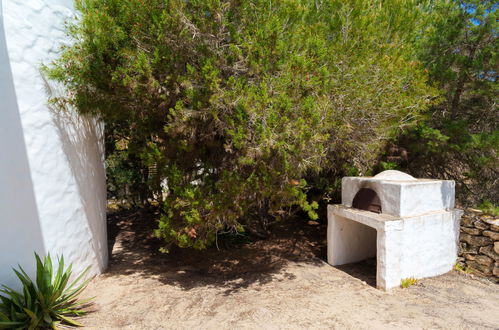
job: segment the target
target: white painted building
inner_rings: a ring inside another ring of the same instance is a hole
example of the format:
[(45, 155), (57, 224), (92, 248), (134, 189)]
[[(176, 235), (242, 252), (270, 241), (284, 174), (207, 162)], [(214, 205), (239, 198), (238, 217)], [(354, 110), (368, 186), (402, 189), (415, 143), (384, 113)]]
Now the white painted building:
[(91, 265), (91, 274), (98, 274), (106, 268), (108, 258), (106, 224), (106, 194), (102, 126), (94, 119), (82, 118), (72, 113), (53, 112), (48, 106), (45, 85), (39, 70), (41, 63), (47, 63), (56, 56), (60, 43), (66, 41), (63, 29), (65, 20), (73, 15), (72, 0), (0, 0), (0, 232), (0, 284), (17, 286), (12, 268), (19, 264), (31, 274), (34, 269), (34, 250), (42, 256), (49, 252), (54, 256), (62, 254), (68, 262), (72, 262), (76, 273)]

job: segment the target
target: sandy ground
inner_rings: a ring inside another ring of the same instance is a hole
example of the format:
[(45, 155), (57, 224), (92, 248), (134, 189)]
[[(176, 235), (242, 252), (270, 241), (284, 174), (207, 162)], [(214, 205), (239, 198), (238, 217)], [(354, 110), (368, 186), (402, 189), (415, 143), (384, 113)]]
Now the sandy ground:
[(325, 263), (325, 225), (308, 225), (305, 221), (297, 219), (274, 237), (227, 250), (211, 249), (207, 251), (175, 250), (166, 255), (157, 252), (160, 243), (150, 235), (156, 215), (142, 212), (110, 217), (109, 231), (111, 240), (112, 255), (108, 272), (95, 278), (84, 292), (84, 296), (95, 296), (94, 311), (80, 321), (92, 329), (354, 329), (499, 329), (499, 285), (477, 277), (453, 271), (439, 277), (421, 280), (415, 285), (405, 289), (396, 288), (388, 293), (375, 289), (375, 263), (371, 261), (340, 268), (332, 267)]

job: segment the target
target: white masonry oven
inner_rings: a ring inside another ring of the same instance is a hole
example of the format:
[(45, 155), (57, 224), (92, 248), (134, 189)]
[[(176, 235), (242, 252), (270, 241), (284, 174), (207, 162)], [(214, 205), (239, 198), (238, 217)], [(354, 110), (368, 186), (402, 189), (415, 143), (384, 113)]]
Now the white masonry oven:
[(457, 259), (460, 215), (462, 211), (454, 208), (455, 192), (455, 181), (445, 180), (417, 179), (403, 172), (389, 170), (372, 177), (345, 177), (342, 181), (342, 205), (328, 205), (328, 263), (334, 266), (352, 263), (376, 257), (376, 286), (381, 289), (389, 289), (400, 285), (403, 278), (421, 278), (439, 275), (451, 271)]

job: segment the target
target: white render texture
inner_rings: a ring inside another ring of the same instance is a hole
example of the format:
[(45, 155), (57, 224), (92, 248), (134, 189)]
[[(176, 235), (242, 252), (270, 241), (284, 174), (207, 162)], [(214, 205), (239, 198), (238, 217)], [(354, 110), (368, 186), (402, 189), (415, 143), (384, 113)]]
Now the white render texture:
[(34, 264), (34, 250), (43, 256), (49, 253), (54, 257), (63, 254), (67, 262), (72, 262), (76, 273), (89, 266), (91, 275), (100, 273), (106, 268), (108, 258), (106, 224), (106, 195), (104, 163), (103, 126), (93, 118), (81, 118), (71, 111), (64, 113), (51, 110), (47, 105), (46, 85), (39, 71), (41, 63), (48, 63), (56, 56), (61, 43), (66, 41), (63, 29), (65, 20), (74, 14), (71, 0), (0, 0), (0, 91), (2, 108), (0, 112), (0, 143), (2, 150), (0, 161), (0, 284), (16, 286), (16, 281), (11, 268), (19, 264), (32, 273)]
[(400, 172), (410, 178), (404, 177), (402, 180), (398, 179), (401, 175), (395, 177), (384, 174), (387, 172), (397, 172), (399, 171), (385, 171), (374, 177), (344, 177), (342, 180), (342, 204), (346, 206), (352, 206), (353, 199), (358, 191), (363, 188), (368, 188), (374, 190), (378, 195), (381, 201), (382, 213), (397, 216), (409, 216), (446, 209), (447, 210), (454, 208), (455, 192), (455, 183), (451, 180), (441, 180), (415, 179), (404, 173)]
[[(396, 173), (383, 173), (381, 181), (375, 178), (343, 178), (343, 205), (328, 205), (328, 264), (339, 265), (356, 262), (376, 256), (377, 264), (376, 286), (381, 289), (389, 289), (400, 285), (402, 279), (413, 277), (417, 279), (439, 275), (451, 270), (457, 259), (460, 217), (463, 211), (450, 208), (454, 203), (453, 181), (423, 180), (411, 179)], [(376, 191), (382, 203), (382, 214), (352, 208), (351, 204), (355, 194), (362, 188), (370, 188)], [(431, 205), (420, 205), (413, 202), (414, 200)], [(435, 208), (439, 200), (442, 206), (439, 210)], [(432, 194), (444, 196), (430, 196)], [(436, 187), (443, 188), (439, 191)], [(387, 209), (391, 213), (385, 213)]]

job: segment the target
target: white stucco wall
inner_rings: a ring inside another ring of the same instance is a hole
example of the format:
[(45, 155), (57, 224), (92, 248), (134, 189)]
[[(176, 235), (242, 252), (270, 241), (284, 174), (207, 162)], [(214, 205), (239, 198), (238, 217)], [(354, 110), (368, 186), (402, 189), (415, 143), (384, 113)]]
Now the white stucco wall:
[(0, 161), (0, 283), (13, 284), (14, 280), (10, 268), (19, 264), (29, 269), (33, 263), (33, 250), (42, 254), (63, 255), (66, 260), (74, 263), (74, 271), (79, 271), (90, 265), (92, 274), (100, 273), (107, 266), (106, 199), (105, 174), (103, 159), (103, 127), (94, 119), (80, 117), (71, 112), (61, 113), (51, 111), (47, 105), (47, 96), (44, 82), (39, 71), (40, 63), (47, 63), (56, 56), (60, 43), (65, 41), (63, 26), (64, 20), (73, 15), (72, 0), (0, 0), (0, 73), (0, 92), (2, 108), (0, 112), (0, 146), (2, 150)]

